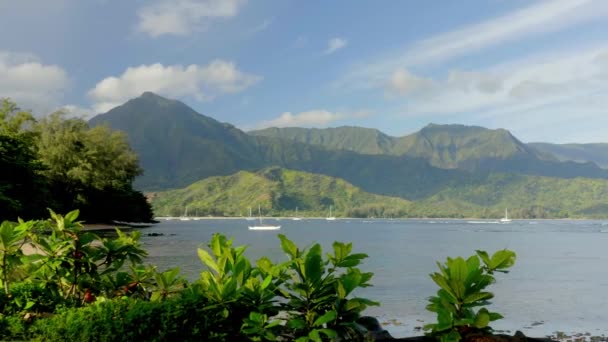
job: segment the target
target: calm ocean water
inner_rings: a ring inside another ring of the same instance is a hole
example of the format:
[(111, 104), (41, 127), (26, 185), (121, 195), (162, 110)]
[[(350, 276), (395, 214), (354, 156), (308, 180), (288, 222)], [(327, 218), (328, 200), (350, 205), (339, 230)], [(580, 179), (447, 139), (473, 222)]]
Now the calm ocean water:
[[(509, 274), (497, 274), (497, 282), (489, 289), (496, 294), (490, 309), (504, 314), (505, 318), (491, 325), (496, 329), (511, 331), (520, 330), (530, 336), (540, 336), (559, 331), (569, 333), (588, 332), (594, 335), (608, 334), (608, 221), (566, 221), (562, 220), (514, 221), (509, 224), (482, 223), (463, 220), (311, 220), (295, 221), (281, 219), (281, 231), (301, 247), (318, 241), (328, 252), (333, 241), (353, 242), (353, 252), (363, 252), (370, 256), (362, 266), (362, 270), (374, 272), (373, 287), (362, 290), (356, 294), (381, 302), (383, 306), (367, 310), (368, 314), (377, 316), (394, 336), (401, 337), (421, 334), (416, 328), (434, 320), (434, 316), (425, 310), (426, 298), (434, 294), (437, 288), (428, 275), (437, 269), (435, 261), (443, 261), (448, 256), (471, 256), (477, 248), (491, 252), (505, 248), (514, 250), (517, 254), (517, 262)], [(195, 252), (200, 243), (206, 243), (214, 232), (220, 232), (235, 239), (235, 245), (248, 245), (247, 255), (253, 258), (267, 256), (276, 261), (287, 260), (280, 248), (277, 231), (249, 231), (247, 220), (217, 220), (165, 221), (143, 231), (145, 233), (165, 233), (159, 237), (144, 236), (142, 240), (150, 255), (148, 261), (162, 269), (178, 266), (189, 279), (196, 279), (203, 267)], [(267, 223), (276, 222), (270, 218)]]

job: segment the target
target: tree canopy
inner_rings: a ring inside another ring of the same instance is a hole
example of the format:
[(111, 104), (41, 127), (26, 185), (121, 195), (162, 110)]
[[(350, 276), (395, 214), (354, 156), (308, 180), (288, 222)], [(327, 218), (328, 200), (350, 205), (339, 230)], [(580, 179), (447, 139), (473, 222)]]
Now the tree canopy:
[(47, 207), (59, 211), (68, 211), (78, 208), (82, 209), (83, 219), (95, 221), (121, 220), (130, 221), (149, 221), (152, 217), (152, 212), (143, 195), (132, 188), (132, 181), (143, 172), (139, 165), (137, 156), (128, 143), (124, 133), (112, 130), (106, 126), (89, 127), (85, 120), (77, 118), (66, 118), (63, 113), (57, 112), (36, 121), (30, 112), (21, 111), (11, 100), (3, 99), (0, 113), (0, 203), (4, 209), (0, 209), (0, 218), (13, 219), (17, 216), (32, 218), (43, 216)]

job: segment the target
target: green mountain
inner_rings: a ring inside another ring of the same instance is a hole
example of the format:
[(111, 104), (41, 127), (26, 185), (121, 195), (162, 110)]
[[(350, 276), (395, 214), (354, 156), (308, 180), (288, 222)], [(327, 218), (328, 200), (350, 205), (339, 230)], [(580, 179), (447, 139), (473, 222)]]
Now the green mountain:
[[(226, 176), (242, 171), (253, 171), (274, 166), (339, 178), (367, 192), (419, 201), (427, 199), (434, 195), (455, 189), (461, 189), (465, 192), (490, 182), (492, 174), (513, 173), (568, 178), (580, 177), (597, 178), (608, 178), (608, 172), (591, 163), (559, 162), (520, 142), (507, 131), (457, 125), (430, 125), (415, 134), (400, 138), (389, 137), (376, 130), (348, 127), (324, 130), (287, 129), (271, 129), (276, 133), (266, 135), (258, 133), (248, 134), (229, 124), (219, 122), (196, 112), (181, 102), (166, 99), (150, 92), (143, 95), (92, 119), (91, 125), (106, 124), (126, 132), (132, 147), (139, 155), (144, 175), (137, 178), (135, 185), (141, 190), (154, 191), (185, 187), (196, 181), (213, 176)], [(461, 201), (460, 197), (450, 196), (450, 215), (459, 215), (468, 210), (478, 211), (477, 202)], [(288, 138), (292, 136), (302, 136), (311, 131), (308, 140)]]
[(295, 127), (279, 128), (273, 127), (260, 130), (249, 131), (249, 135), (272, 137), (299, 142), (307, 144), (322, 146), (332, 150), (344, 150), (351, 151), (363, 154), (379, 154), (398, 155), (395, 146), (399, 139), (387, 135), (375, 129), (347, 126), (322, 129), (310, 128), (311, 129)]
[(90, 120), (90, 125), (108, 124), (114, 129), (125, 131), (128, 136), (130, 145), (139, 154), (140, 164), (145, 171), (144, 176), (137, 179), (135, 185), (143, 189), (165, 189), (171, 187), (182, 186), (211, 175), (228, 175), (243, 169), (263, 168), (264, 164), (258, 157), (256, 139), (228, 124), (221, 123), (209, 117), (201, 115), (181, 102), (164, 98), (147, 91), (143, 95)]
[(510, 216), (516, 218), (602, 218), (608, 217), (608, 180), (579, 178), (569, 179), (511, 174), (493, 174), (475, 184), (464, 184), (451, 188), (447, 188), (428, 198), (416, 203), (415, 209), (420, 216), (439, 215), (443, 217), (473, 217), (498, 218), (504, 216), (504, 208), (509, 208)]
[(608, 143), (571, 144), (561, 144), (539, 143), (529, 143), (528, 145), (542, 152), (550, 154), (554, 156), (561, 161), (571, 161), (583, 163), (592, 162), (603, 168), (608, 168)]
[(509, 174), (493, 174), (473, 184), (462, 184), (446, 188), (427, 198), (414, 202), (394, 197), (376, 195), (364, 191), (341, 179), (317, 174), (274, 167), (254, 172), (244, 171), (228, 176), (210, 177), (192, 184), (185, 188), (152, 194), (152, 204), (156, 214), (162, 216), (182, 216), (187, 207), (190, 216), (247, 216), (249, 207), (256, 213), (258, 204), (264, 216), (294, 216), (297, 207), (300, 216), (326, 217), (330, 204), (337, 215), (343, 217), (429, 217), (478, 218), (497, 219), (503, 216), (505, 208), (509, 208), (511, 218), (602, 218), (607, 216), (608, 181), (597, 179), (567, 179)]
[(365, 155), (349, 151), (330, 150), (323, 147), (271, 137), (249, 135), (230, 125), (199, 114), (181, 102), (166, 99), (149, 92), (90, 120), (91, 125), (108, 124), (112, 128), (126, 131), (132, 147), (139, 155), (144, 175), (137, 178), (135, 184), (138, 188), (149, 191), (183, 187), (203, 178), (214, 176), (229, 175), (241, 170), (255, 170), (271, 166), (277, 166), (323, 174), (344, 179), (370, 192), (409, 198), (417, 198), (426, 196), (453, 182), (468, 179), (469, 175), (457, 170), (442, 170), (431, 166), (423, 159), (398, 156), (376, 155)]
[(344, 127), (324, 129), (286, 128), (272, 128), (249, 132), (251, 135), (271, 137), (315, 145), (334, 150), (348, 150), (363, 154), (401, 156), (426, 160), (433, 166), (444, 169), (457, 169), (486, 174), (495, 172), (524, 174), (571, 178), (575, 177), (608, 178), (607, 172), (592, 164), (578, 164), (571, 162), (561, 162), (550, 154), (542, 152), (521, 142), (508, 131), (503, 129), (493, 130), (475, 126), (430, 124), (414, 134), (402, 137), (391, 137), (376, 130), (356, 127)]
[(402, 137), (391, 137), (375, 129), (355, 127), (344, 127), (320, 129), (293, 128), (270, 128), (248, 132), (249, 134), (259, 136), (268, 136), (322, 146), (335, 150), (348, 150), (364, 154), (405, 155), (427, 159), (432, 165), (443, 168), (457, 168), (468, 161), (486, 158), (499, 158), (504, 159), (519, 155), (527, 155), (539, 157), (534, 149), (530, 149), (504, 129), (492, 130), (477, 126), (429, 124), (418, 132)]
[(294, 216), (297, 207), (300, 216), (326, 216), (331, 204), (337, 217), (366, 216), (370, 213), (398, 216), (405, 216), (411, 203), (403, 199), (372, 194), (364, 191), (343, 180), (322, 175), (273, 167), (254, 172), (241, 171), (233, 175), (212, 177), (196, 182), (183, 189), (154, 193), (152, 203), (156, 214), (163, 216), (181, 216), (187, 208), (190, 215), (208, 216), (248, 216), (248, 208), (252, 208), (257, 216), (257, 206), (261, 207), (264, 216)]

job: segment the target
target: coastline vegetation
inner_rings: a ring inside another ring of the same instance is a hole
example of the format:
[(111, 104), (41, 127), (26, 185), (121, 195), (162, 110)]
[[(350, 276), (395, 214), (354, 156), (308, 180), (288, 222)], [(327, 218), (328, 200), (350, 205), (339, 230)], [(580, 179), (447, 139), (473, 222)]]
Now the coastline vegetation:
[(2, 99), (0, 106), (0, 219), (8, 219), (16, 217), (28, 218), (44, 218), (48, 207), (58, 212), (66, 212), (79, 208), (81, 212), (81, 217), (89, 222), (109, 222), (113, 220), (139, 222), (151, 222), (153, 214), (150, 207), (142, 193), (133, 189), (132, 184), (136, 176), (142, 174), (143, 170), (139, 167), (137, 155), (129, 146), (124, 133), (110, 130), (107, 126), (89, 127), (85, 120), (77, 118), (68, 118), (59, 111), (41, 119), (37, 119), (29, 112), (20, 110), (16, 104), (7, 99)]
[[(359, 267), (368, 255), (353, 252), (351, 243), (334, 242), (331, 251), (325, 255), (318, 242), (302, 250), (284, 235), (279, 234), (279, 243), (288, 259), (276, 264), (265, 256), (252, 263), (244, 254), (246, 246), (233, 246), (233, 241), (220, 234), (214, 234), (208, 244), (197, 249), (203, 267), (198, 280), (190, 283), (180, 276), (178, 267), (161, 271), (151, 265), (144, 265), (143, 261), (147, 254), (139, 242), (141, 234), (137, 231), (128, 234), (116, 229), (116, 237), (101, 237), (83, 229), (76, 210), (62, 216), (51, 211), (51, 219), (42, 221), (1, 222), (0, 231), (0, 339), (44, 341), (84, 340), (91, 341), (159, 341), (190, 340), (221, 341), (330, 341), (337, 340), (370, 341), (373, 335), (364, 322), (370, 318), (361, 315), (367, 307), (380, 304), (369, 299), (356, 296), (356, 289), (371, 286), (372, 273), (362, 271)], [(493, 272), (504, 272), (514, 264), (515, 254), (507, 249), (490, 256), (482, 251), (466, 260), (449, 258), (445, 265), (438, 264), (441, 272), (430, 276), (441, 287), (436, 297), (430, 298), (429, 310), (438, 313), (438, 323), (427, 326), (429, 337), (443, 341), (458, 341), (470, 333), (492, 334), (488, 322), (503, 317), (484, 308), (475, 312), (471, 308), (486, 305), (493, 295), (483, 290), (494, 281)]]
[(485, 182), (455, 185), (423, 200), (409, 201), (402, 198), (377, 195), (365, 191), (341, 179), (312, 173), (275, 167), (269, 167), (256, 172), (242, 171), (229, 176), (210, 177), (194, 183), (185, 188), (150, 194), (154, 212), (159, 216), (183, 216), (187, 207), (189, 216), (243, 217), (248, 215), (248, 208), (255, 208), (260, 205), (264, 215), (288, 217), (297, 215), (307, 217), (326, 217), (330, 204), (336, 216), (360, 218), (470, 218), (497, 219), (504, 216), (505, 207), (509, 209), (509, 216), (520, 219), (570, 218), (598, 218), (607, 217), (605, 199), (608, 194), (606, 180), (577, 178), (565, 179), (509, 174), (489, 174)]
[[(253, 263), (244, 256), (245, 246), (233, 247), (233, 241), (216, 233), (207, 246), (198, 249), (198, 255), (205, 267), (198, 281), (189, 283), (181, 277), (177, 268), (159, 271), (153, 266), (143, 266), (143, 259), (146, 255), (139, 242), (140, 232), (127, 234), (117, 230), (116, 238), (102, 238), (84, 229), (78, 219), (78, 210), (63, 216), (51, 212), (51, 219), (46, 221), (3, 222), (0, 228), (0, 280), (3, 290), (0, 296), (0, 339), (59, 341), (72, 340), (104, 341), (149, 340), (165, 341), (178, 340), (238, 341), (243, 340), (263, 341), (270, 340), (325, 341), (337, 338), (364, 339), (365, 331), (356, 321), (367, 306), (379, 304), (368, 299), (353, 296), (353, 290), (370, 285), (372, 273), (363, 272), (357, 267), (368, 255), (352, 252), (352, 244), (334, 242), (332, 252), (324, 256), (319, 243), (302, 250), (283, 235), (279, 235), (281, 247), (288, 257), (287, 261), (277, 264), (264, 257)], [(30, 247), (30, 254), (23, 253), (26, 245)]]

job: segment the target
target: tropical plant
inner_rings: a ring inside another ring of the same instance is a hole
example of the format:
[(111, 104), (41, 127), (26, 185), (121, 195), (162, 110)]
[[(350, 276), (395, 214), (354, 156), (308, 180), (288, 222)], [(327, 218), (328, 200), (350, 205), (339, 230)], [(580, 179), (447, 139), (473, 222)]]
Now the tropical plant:
[[(51, 218), (46, 224), (50, 234), (30, 234), (33, 246), (40, 252), (26, 257), (31, 272), (30, 281), (42, 284), (48, 289), (59, 293), (66, 299), (89, 302), (94, 300), (94, 294), (101, 292), (100, 284), (108, 285), (112, 283), (106, 275), (115, 274), (128, 261), (133, 265), (141, 263), (143, 257), (148, 254), (139, 245), (140, 232), (127, 234), (117, 230), (117, 238), (101, 238), (94, 233), (83, 230), (82, 223), (77, 220), (80, 211), (76, 210), (62, 216), (50, 210)], [(121, 283), (121, 277), (117, 273), (113, 279), (115, 284)]]
[(3, 286), (5, 294), (9, 294), (10, 283), (12, 276), (11, 272), (19, 265), (21, 264), (21, 256), (23, 256), (22, 248), (26, 241), (26, 236), (35, 224), (34, 220), (25, 222), (19, 219), (19, 223), (12, 223), (8, 221), (5, 221), (0, 224), (0, 284)]
[(488, 300), (494, 297), (493, 293), (484, 290), (495, 281), (494, 272), (508, 273), (507, 269), (514, 265), (516, 254), (512, 251), (504, 249), (496, 252), (491, 257), (484, 251), (477, 250), (476, 254), (466, 259), (459, 257), (454, 259), (448, 257), (445, 264), (437, 263), (440, 271), (430, 274), (431, 278), (440, 288), (435, 296), (429, 298), (428, 310), (437, 314), (437, 323), (429, 324), (423, 328), (432, 336), (439, 337), (441, 341), (459, 341), (469, 332), (490, 332), (489, 323), (503, 317), (500, 313), (491, 312), (484, 307), (476, 311), (474, 308), (491, 304)]
[(227, 239), (221, 234), (214, 234), (208, 246), (211, 252), (210, 254), (205, 248), (198, 248), (199, 259), (207, 266), (207, 270), (202, 271), (199, 283), (201, 292), (209, 301), (209, 314), (222, 319), (216, 327), (218, 334), (218, 339), (234, 339), (239, 336), (242, 325), (251, 312), (256, 312), (262, 315), (275, 315), (279, 312), (275, 306), (277, 290), (283, 280), (280, 266), (275, 266), (266, 257), (258, 261), (259, 268), (252, 267), (248, 259), (244, 255), (246, 246), (232, 247), (232, 239)]
[(373, 273), (363, 273), (357, 267), (368, 255), (360, 253), (351, 254), (352, 244), (348, 243), (334, 242), (333, 247), (333, 254), (328, 254), (327, 259), (323, 259), (321, 246), (317, 243), (308, 249), (301, 250), (291, 241), (283, 235), (279, 235), (282, 249), (290, 259), (286, 265), (290, 279), (284, 286), (287, 291), (283, 291), (286, 301), (282, 306), (287, 315), (285, 319), (286, 335), (291, 339), (298, 341), (315, 341), (332, 340), (338, 337), (355, 340), (364, 338), (364, 333), (355, 322), (359, 317), (361, 312), (371, 305), (380, 305), (368, 299), (362, 298), (347, 298), (357, 288), (370, 286), (369, 281), (372, 277)]

